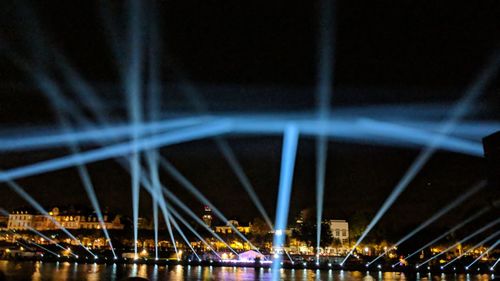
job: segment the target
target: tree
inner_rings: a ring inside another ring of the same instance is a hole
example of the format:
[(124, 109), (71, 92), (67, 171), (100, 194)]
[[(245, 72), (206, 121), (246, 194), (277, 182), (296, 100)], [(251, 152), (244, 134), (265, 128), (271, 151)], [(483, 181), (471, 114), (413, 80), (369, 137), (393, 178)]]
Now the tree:
[(265, 221), (259, 218), (255, 218), (252, 223), (250, 233), (248, 236), (252, 243), (254, 244), (258, 247), (262, 248), (266, 242), (271, 242), (272, 240), (272, 233), (270, 233), (271, 230)]
[[(309, 246), (316, 246), (317, 232), (317, 225), (311, 221), (309, 220), (303, 222), (303, 223), (299, 225), (293, 230), (292, 235), (296, 238), (304, 242)], [(331, 232), (330, 227), (328, 223), (323, 222), (321, 225), (320, 242), (320, 246), (323, 247), (330, 246), (333, 241), (333, 236)]]

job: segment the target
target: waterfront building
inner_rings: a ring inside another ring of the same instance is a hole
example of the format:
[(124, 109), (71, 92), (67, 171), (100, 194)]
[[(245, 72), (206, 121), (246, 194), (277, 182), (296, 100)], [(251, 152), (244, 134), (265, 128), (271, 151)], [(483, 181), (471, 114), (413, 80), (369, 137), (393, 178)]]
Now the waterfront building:
[(17, 210), (10, 213), (8, 218), (7, 229), (12, 230), (28, 230), (32, 228), (39, 231), (54, 230), (59, 228), (55, 222), (56, 222), (66, 229), (101, 229), (103, 225), (107, 229), (122, 229), (125, 227), (121, 222), (119, 215), (111, 216), (107, 213), (103, 215), (103, 223), (99, 222), (96, 213), (85, 213), (81, 211), (71, 210), (60, 211), (59, 207), (54, 207), (49, 211), (48, 215), (36, 213), (34, 211), (26, 210)]
[(347, 221), (343, 220), (330, 220), (329, 223), (330, 228), (333, 238), (341, 243), (341, 245), (348, 245), (349, 241), (349, 226)]
[(215, 232), (218, 233), (226, 234), (230, 234), (234, 232), (232, 226), (237, 229), (237, 230), (243, 234), (247, 234), (250, 233), (251, 225), (252, 224), (250, 224), (246, 226), (239, 225), (239, 222), (236, 220), (229, 220), (227, 224), (222, 226), (215, 226)]

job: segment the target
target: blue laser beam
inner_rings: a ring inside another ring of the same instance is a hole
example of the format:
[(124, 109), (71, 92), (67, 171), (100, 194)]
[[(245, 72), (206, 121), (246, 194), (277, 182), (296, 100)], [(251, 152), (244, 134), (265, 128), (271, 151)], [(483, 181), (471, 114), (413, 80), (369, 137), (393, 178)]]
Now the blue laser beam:
[(490, 235), (473, 246), (465, 252), (458, 256), (453, 259), (447, 263), (442, 266), (442, 268), (444, 268), (457, 260), (471, 252), (475, 249), (486, 243), (490, 240), (494, 238), (500, 234), (500, 230)]
[[(426, 146), (434, 138), (438, 136), (434, 131), (437, 126), (427, 122), (413, 122), (408, 125), (401, 120), (385, 121), (380, 121), (364, 118), (352, 119), (332, 118), (326, 121), (319, 121), (310, 116), (281, 118), (268, 116), (244, 117), (232, 115), (222, 115), (220, 116), (197, 116), (143, 123), (138, 129), (141, 136), (171, 129), (176, 129), (207, 122), (221, 122), (228, 121), (238, 125), (233, 128), (232, 134), (247, 134), (279, 135), (288, 123), (292, 121), (296, 124), (302, 135), (326, 135), (333, 138), (346, 139), (353, 142), (410, 147)], [(12, 132), (13, 136), (0, 138), (0, 151), (26, 151), (34, 149), (57, 147), (70, 139), (74, 138), (76, 142), (81, 143), (110, 142), (124, 139), (130, 137), (133, 126), (117, 124), (101, 127), (86, 126), (75, 128), (75, 134), (62, 134), (52, 132), (48, 129), (41, 130), (36, 136), (31, 132), (37, 129), (32, 129), (28, 132)], [(461, 139), (453, 136), (445, 136), (439, 148), (446, 150), (476, 156), (482, 156), (482, 146), (480, 142)], [(494, 131), (500, 124), (482, 121), (457, 125), (461, 132), (472, 132), (475, 138), (480, 139), (485, 135)], [(473, 137), (469, 133), (468, 137)]]
[(162, 191), (165, 195), (168, 198), (173, 202), (187, 214), (196, 222), (207, 230), (217, 239), (222, 243), (232, 252), (237, 256), (239, 256), (239, 254), (222, 239), (218, 234), (214, 232), (195, 214), (176, 196), (170, 191), (162, 186)]
[[(35, 234), (39, 236), (63, 250), (65, 250), (67, 249), (56, 242), (52, 239), (48, 237), (42, 233), (33, 228), (29, 226), (26, 226), (27, 229)], [(5, 209), (1, 208), (0, 209), (0, 214), (7, 217), (10, 215)], [(76, 257), (76, 255), (72, 253), (71, 254)]]
[(170, 206), (170, 211), (176, 218), (177, 219), (197, 237), (208, 249), (212, 251), (212, 253), (220, 259), (221, 258), (219, 255), (207, 241), (190, 225), (176, 210), (171, 207)]
[(157, 156), (156, 151), (148, 151), (147, 156), (148, 164), (150, 168), (150, 172), (151, 184), (149, 184), (145, 178), (141, 178), (141, 184), (146, 187), (151, 194), (154, 202), (156, 202), (160, 204), (161, 209), (163, 217), (164, 217), (168, 232), (174, 248), (176, 255), (178, 255), (178, 251), (173, 234), (171, 224), (171, 219), (169, 210), (168, 205), (161, 194), (161, 183), (158, 172), (157, 160), (156, 158)]
[[(56, 246), (62, 250), (66, 250), (68, 249), (64, 247), (52, 239), (43, 234), (31, 227), (28, 227), (28, 231), (29, 230), (34, 233), (38, 235)], [(77, 255), (71, 252), (69, 252), (72, 256), (77, 257)]]
[(23, 188), (16, 183), (12, 181), (8, 181), (6, 182), (10, 189), (12, 190), (20, 196), (36, 209), (39, 212), (48, 218), (56, 227), (60, 229), (69, 237), (93, 256), (96, 256), (86, 247), (72, 234), (65, 228), (46, 211), (35, 199), (25, 192)]
[[(171, 219), (169, 210), (168, 205), (161, 194), (161, 190), (159, 190), (159, 186), (162, 183), (155, 182), (153, 187), (143, 176), (141, 179), (141, 184), (150, 192), (152, 196), (154, 201), (158, 202), (161, 211), (164, 218), (167, 229), (168, 234), (173, 246), (176, 256), (179, 256), (178, 250), (174, 236), (171, 224)], [(156, 188), (155, 190), (155, 186), (157, 186)]]
[(219, 149), (223, 154), (229, 165), (238, 178), (243, 187), (250, 197), (257, 209), (261, 214), (268, 226), (273, 229), (272, 223), (269, 216), (266, 211), (259, 198), (255, 191), (255, 190), (236, 157), (233, 151), (225, 140), (219, 137), (215, 137), (215, 142)]
[(500, 239), (499, 239), (485, 251), (480, 255), (472, 262), (467, 266), (466, 267), (467, 270), (469, 268), (478, 261), (492, 250), (496, 248), (500, 243)]
[(462, 239), (458, 242), (449, 247), (443, 251), (435, 255), (423, 262), (417, 265), (417, 267), (419, 267), (426, 264), (432, 260), (446, 253), (460, 244), (461, 244), (469, 240), (477, 235), (494, 226), (500, 222), (500, 218), (499, 218), (495, 220), (482, 227), (471, 234)]
[(183, 142), (190, 141), (215, 135), (222, 134), (230, 130), (230, 124), (226, 122), (221, 123), (207, 124), (201, 126), (197, 126), (157, 135), (154, 137), (145, 138), (138, 140), (135, 149), (133, 143), (126, 142), (76, 154), (69, 155), (54, 159), (48, 160), (25, 166), (4, 171), (0, 173), (0, 182), (17, 179), (17, 178), (31, 176), (65, 168), (80, 164), (84, 164), (121, 156), (137, 150), (137, 151), (151, 149), (161, 146), (171, 145)]
[[(178, 224), (177, 223), (176, 221), (172, 216), (171, 221), (174, 226), (178, 231), (180, 235), (183, 239), (187, 245), (191, 250), (195, 256), (196, 256), (198, 260), (202, 260), (201, 259), (192, 246), (190, 242), (185, 235)], [(180, 259), (179, 255), (178, 258), (179, 259)]]
[[(398, 139), (409, 142), (413, 142), (416, 144), (423, 144), (436, 137), (433, 133), (428, 131), (400, 125), (369, 119), (362, 118), (357, 123), (369, 134), (374, 134)], [(476, 142), (454, 138), (442, 139), (442, 143), (446, 143), (447, 149), (467, 154), (481, 156), (483, 152), (482, 148)]]
[(458, 206), (470, 197), (475, 194), (487, 185), (487, 180), (483, 180), (473, 186), (469, 190), (462, 194), (452, 202), (441, 209), (406, 235), (402, 238), (397, 241), (391, 248), (385, 251), (381, 254), (371, 261), (367, 263), (368, 266), (384, 256), (393, 248), (398, 246), (432, 223), (434, 222)]
[(299, 132), (297, 128), (294, 124), (289, 124), (284, 131), (283, 146), (281, 164), (280, 178), (276, 211), (275, 226), (273, 242), (273, 247), (276, 253), (275, 257), (273, 258), (272, 273), (272, 280), (280, 280), (279, 270), (281, 259), (281, 255), (277, 254), (278, 248), (282, 247), (285, 241), (285, 232), (287, 227), (290, 198), (292, 189), (295, 160), (299, 137)]
[(438, 136), (430, 141), (415, 160), (388, 197), (360, 237), (341, 263), (342, 265), (354, 251), (354, 250), (363, 240), (397, 199), (433, 155), (441, 145), (446, 136), (453, 130), (456, 125), (468, 111), (472, 104), (480, 95), (491, 79), (497, 72), (500, 61), (500, 54), (495, 54), (488, 66), (483, 69), (478, 78), (467, 90), (465, 94), (456, 104), (440, 128)]
[(56, 257), (60, 257), (60, 255), (40, 245), (34, 242), (30, 241), (29, 240), (30, 244), (36, 245), (34, 246), (38, 247), (43, 250), (55, 256)]
[(167, 160), (164, 158), (160, 158), (160, 165), (177, 181), (187, 190), (191, 193), (201, 202), (206, 205), (210, 207), (216, 216), (232, 229), (235, 234), (236, 234), (246, 242), (255, 250), (260, 253), (257, 247), (256, 247), (233, 225), (229, 221), (217, 207), (211, 202), (183, 175)]
[[(71, 132), (71, 126), (57, 105), (70, 104), (63, 96), (58, 86), (47, 76), (36, 72), (34, 75), (42, 91), (49, 99), (62, 126), (64, 132)], [(107, 240), (114, 257), (116, 258), (116, 254), (113, 247), (111, 239), (104, 223), (102, 214), (92, 182), (85, 166), (79, 163), (78, 162), (77, 167), (80, 178), (87, 194), (96, 213), (103, 232)], [(69, 139), (67, 143), (72, 153), (78, 153), (78, 149), (73, 139)], [(77, 112), (71, 112), (83, 119)]]
[[(118, 141), (126, 139), (131, 135), (133, 125), (125, 124), (117, 124), (100, 127), (85, 127), (75, 128), (73, 132), (54, 133), (47, 130), (35, 136), (26, 136), (29, 132), (23, 132), (18, 136), (0, 138), (0, 152), (6, 152), (27, 151), (39, 149), (45, 149), (59, 147), (62, 143), (66, 143), (72, 141), (80, 145), (87, 144)], [(169, 130), (182, 128), (203, 123), (210, 119), (207, 117), (188, 117), (182, 118), (158, 121), (142, 124), (137, 133), (141, 136), (157, 133), (161, 133)]]
[(142, 33), (142, 5), (140, 1), (131, 1), (128, 2), (129, 21), (128, 24), (128, 39), (130, 48), (128, 53), (125, 86), (129, 117), (133, 125), (132, 138), (132, 154), (130, 158), (131, 174), (132, 203), (134, 246), (134, 252), (137, 257), (138, 224), (139, 212), (140, 180), (141, 173), (140, 160), (140, 151), (138, 148), (138, 129), (142, 120), (142, 105), (141, 98), (142, 94), (141, 90), (142, 78)]
[(491, 267), (493, 270), (500, 261), (500, 258), (498, 259), (497, 260)]
[[(253, 203), (271, 229), (273, 229), (271, 220), (256, 192), (248, 177), (244, 171), (242, 166), (227, 141), (221, 137), (218, 136), (214, 138), (215, 143), (221, 152), (224, 158), (228, 163), (231, 169), (236, 176)], [(176, 68), (174, 70), (181, 80), (181, 88), (186, 95), (190, 102), (199, 113), (205, 113), (209, 111), (208, 107), (204, 101), (202, 96), (194, 86), (186, 79), (186, 75), (184, 75)]]
[[(492, 208), (488, 206), (483, 208), (465, 220), (462, 221), (444, 233), (440, 235), (434, 239), (430, 241), (420, 248), (412, 253), (404, 257), (404, 259), (407, 259), (415, 255), (445, 237), (451, 233), (455, 232), (456, 231), (466, 225), (470, 222), (476, 219), (491, 209)], [(394, 266), (398, 264), (399, 264), (399, 262), (394, 264)]]
[[(333, 10), (333, 0), (322, 0), (320, 3), (320, 18), (319, 27), (320, 31), (318, 43), (318, 64), (317, 98), (318, 119), (323, 120), (327, 119), (330, 114), (330, 105), (333, 88), (333, 75), (334, 69), (333, 65), (334, 55), (334, 45)], [(323, 203), (325, 183), (326, 164), (328, 148), (328, 142), (327, 137), (323, 134), (319, 134), (316, 140), (316, 158), (317, 160), (316, 167), (316, 224), (317, 228), (316, 237), (317, 262), (319, 262), (319, 254), (321, 234), (321, 226), (323, 211)]]

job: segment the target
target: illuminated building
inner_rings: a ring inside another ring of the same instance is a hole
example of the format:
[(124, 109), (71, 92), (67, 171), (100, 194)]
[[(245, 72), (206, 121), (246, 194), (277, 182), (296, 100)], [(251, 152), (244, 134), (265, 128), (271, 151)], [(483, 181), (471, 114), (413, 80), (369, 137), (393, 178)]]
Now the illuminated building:
[[(15, 211), (9, 214), (7, 228), (11, 230), (27, 230), (31, 228), (40, 231), (59, 229), (54, 220), (63, 227), (67, 229), (101, 229), (102, 227), (95, 213), (85, 214), (79, 211), (68, 211), (62, 212), (55, 206), (47, 215), (41, 214), (36, 214), (35, 212), (26, 210), (19, 211)], [(114, 216), (112, 220), (108, 214), (103, 215), (103, 224), (106, 229), (123, 229), (124, 227), (120, 220), (120, 216)]]
[(34, 215), (27, 211), (15, 211), (8, 215), (10, 216), (9, 217), (7, 227), (10, 230), (26, 230), (32, 227), (33, 216)]
[(210, 227), (212, 226), (212, 222), (213, 218), (211, 214), (211, 210), (209, 206), (204, 206), (204, 213), (202, 217), (202, 219), (207, 226)]
[(345, 245), (349, 243), (349, 226), (347, 221), (343, 220), (330, 220), (329, 223), (331, 232), (334, 239), (338, 239), (342, 245)]
[(243, 234), (247, 234), (250, 233), (251, 224), (250, 224), (247, 226), (240, 226), (238, 221), (234, 220), (229, 220), (227, 224), (224, 226), (216, 226), (215, 228), (215, 232), (225, 234), (230, 234), (234, 232), (232, 226), (237, 229), (237, 230)]

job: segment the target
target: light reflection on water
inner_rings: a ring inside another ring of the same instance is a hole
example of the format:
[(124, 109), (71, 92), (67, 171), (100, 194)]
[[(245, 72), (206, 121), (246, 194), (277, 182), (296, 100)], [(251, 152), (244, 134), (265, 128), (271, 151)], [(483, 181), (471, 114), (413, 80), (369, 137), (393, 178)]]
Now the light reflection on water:
[[(129, 276), (140, 276), (153, 281), (166, 280), (239, 280), (243, 281), (252, 280), (271, 280), (271, 269), (259, 268), (261, 269), (229, 267), (173, 266), (145, 265), (132, 264), (124, 265), (80, 264), (64, 262), (60, 263), (25, 262), (0, 261), (0, 270), (7, 275), (7, 280), (29, 280), (33, 281), (50, 280), (60, 281), (72, 280), (100, 281), (105, 280), (120, 281)], [(426, 274), (419, 274), (412, 276), (407, 276), (403, 273), (395, 272), (379, 272), (339, 271), (329, 270), (325, 271), (301, 269), (281, 269), (282, 280), (300, 280), (311, 281), (322, 280), (361, 281), (380, 281), (419, 280), (425, 281), (429, 280), (448, 281), (485, 281), (493, 279), (491, 275), (483, 274), (438, 274), (434, 275)]]

